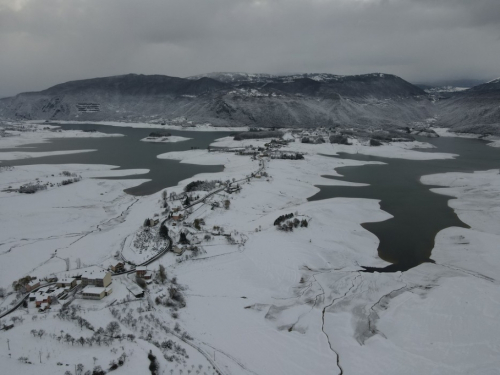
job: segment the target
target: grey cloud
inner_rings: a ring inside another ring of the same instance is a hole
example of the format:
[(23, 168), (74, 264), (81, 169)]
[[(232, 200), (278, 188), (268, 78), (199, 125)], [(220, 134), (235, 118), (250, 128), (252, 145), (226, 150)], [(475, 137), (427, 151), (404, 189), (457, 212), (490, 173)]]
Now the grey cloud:
[(0, 95), (14, 94), (21, 91), (38, 90), (68, 80), (127, 73), (161, 74), (183, 76), (213, 71), (242, 71), (275, 73), (320, 71), (338, 74), (353, 74), (377, 71), (397, 74), (411, 81), (460, 78), (492, 78), (500, 75), (497, 67), (500, 56), (499, 26), (500, 22), (500, 2), (496, 0), (297, 0), (150, 0), (144, 1), (120, 0), (29, 0), (20, 2), (17, 8), (12, 7), (13, 0), (0, 0)]

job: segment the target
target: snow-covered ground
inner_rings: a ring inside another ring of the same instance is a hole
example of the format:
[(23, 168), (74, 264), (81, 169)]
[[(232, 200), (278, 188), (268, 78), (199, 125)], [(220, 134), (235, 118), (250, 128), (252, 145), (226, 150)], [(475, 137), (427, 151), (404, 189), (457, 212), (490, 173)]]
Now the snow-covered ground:
[[(360, 224), (390, 219), (390, 215), (380, 209), (379, 202), (373, 200), (340, 198), (311, 202), (306, 201), (319, 190), (315, 185), (356, 184), (324, 178), (320, 175), (338, 175), (334, 168), (366, 164), (358, 161), (325, 157), (344, 152), (419, 160), (454, 157), (448, 154), (418, 152), (426, 144), (396, 143), (373, 148), (356, 142), (353, 146), (324, 144), (316, 145), (294, 142), (281, 149), (305, 153), (305, 160), (266, 160), (259, 178), (250, 178), (262, 165), (248, 156), (202, 150), (172, 152), (158, 156), (183, 163), (225, 165), (224, 172), (196, 175), (166, 190), (179, 194), (188, 183), (197, 180), (237, 180), (242, 190), (232, 194), (222, 191), (193, 207), (187, 222), (203, 219), (200, 230), (184, 225), (169, 226), (174, 241), (182, 227), (198, 236), (199, 255), (169, 253), (147, 267), (154, 272), (161, 263), (169, 276), (166, 284), (150, 284), (149, 295), (140, 301), (130, 297), (129, 288), (136, 287), (133, 274), (113, 277), (113, 294), (100, 301), (75, 300), (71, 305), (82, 307), (77, 313), (97, 328), (119, 320), (122, 333), (135, 335), (134, 340), (116, 340), (108, 345), (79, 345), (57, 340), (61, 330), (75, 337), (89, 337), (94, 333), (71, 320), (57, 319), (58, 305), (46, 314), (38, 314), (34, 308), (21, 309), (12, 315), (25, 318), (9, 331), (0, 333), (1, 338), (9, 339), (11, 358), (6, 348), (0, 350), (0, 363), (6, 373), (47, 374), (71, 372), (79, 362), (91, 370), (97, 364), (107, 369), (110, 362), (126, 352), (126, 364), (114, 371), (118, 374), (148, 373), (147, 353), (151, 350), (158, 359), (161, 374), (363, 374), (497, 374), (500, 367), (498, 352), (500, 345), (500, 292), (498, 288), (498, 240), (500, 175), (497, 170), (472, 174), (445, 174), (422, 177), (422, 183), (444, 187), (435, 192), (458, 197), (449, 203), (472, 229), (448, 228), (438, 234), (432, 257), (437, 264), (427, 263), (403, 273), (363, 273), (362, 266), (382, 267), (388, 264), (377, 257), (378, 239)], [(81, 181), (67, 186), (55, 186), (31, 195), (0, 191), (0, 287), (8, 288), (13, 281), (26, 274), (41, 276), (74, 272), (78, 266), (100, 265), (107, 268), (141, 231), (145, 217), (163, 219), (162, 192), (148, 197), (132, 197), (121, 192), (138, 180), (95, 180), (90, 177), (137, 173), (145, 171), (112, 171), (110, 166), (62, 165), (39, 165), (0, 170), (0, 190), (38, 178), (43, 182), (57, 182), (64, 170), (83, 176)], [(308, 221), (308, 225), (283, 233), (272, 224), (281, 215), (291, 213)], [(187, 305), (183, 308), (162, 305), (171, 288), (182, 290)], [(262, 145), (270, 140), (246, 140), (240, 143), (225, 137), (211, 146), (237, 147)], [(161, 343), (170, 339), (182, 349), (163, 348)], [(31, 335), (32, 329), (47, 331), (43, 339)], [(0, 309), (12, 302), (13, 294), (0, 301)], [(22, 356), (27, 356), (33, 364), (19, 363)], [(218, 234), (221, 230), (236, 240), (231, 241)], [(229, 200), (228, 209), (215, 205)], [(70, 271), (66, 271), (65, 258), (69, 259)], [(169, 201), (171, 207), (181, 204)]]
[(166, 137), (147, 137), (140, 140), (144, 142), (159, 143), (173, 143), (185, 141), (192, 139), (190, 138), (179, 136), (170, 136)]

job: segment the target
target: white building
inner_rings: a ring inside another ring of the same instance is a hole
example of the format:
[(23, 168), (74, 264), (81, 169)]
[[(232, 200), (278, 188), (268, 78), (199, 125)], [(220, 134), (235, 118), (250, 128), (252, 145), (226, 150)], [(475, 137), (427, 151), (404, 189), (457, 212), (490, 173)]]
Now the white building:
[(111, 278), (111, 272), (102, 268), (95, 266), (80, 270), (81, 280), (81, 284), (84, 286), (88, 285), (92, 285), (98, 287), (106, 287), (110, 285), (112, 281)]
[(109, 287), (87, 287), (83, 290), (82, 295), (84, 299), (89, 299), (100, 300), (109, 295), (112, 293), (112, 289)]

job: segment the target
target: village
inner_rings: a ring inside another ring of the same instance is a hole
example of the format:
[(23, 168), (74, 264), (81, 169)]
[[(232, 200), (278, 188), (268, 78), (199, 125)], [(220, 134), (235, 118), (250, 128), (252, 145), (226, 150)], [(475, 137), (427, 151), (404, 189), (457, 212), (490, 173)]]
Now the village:
[[(217, 149), (210, 149), (209, 152), (229, 152), (241, 157), (250, 157), (252, 161), (258, 161), (258, 169), (237, 180), (194, 181), (185, 186), (182, 192), (173, 192), (162, 191), (159, 203), (161, 214), (156, 213), (150, 218), (145, 218), (143, 225), (132, 236), (128, 236), (121, 251), (114, 256), (114, 261), (107, 266), (98, 264), (80, 269), (81, 262), (78, 258), (77, 269), (70, 270), (68, 264), (64, 273), (35, 276), (24, 276), (13, 283), (13, 292), (6, 292), (12, 299), (10, 303), (13, 308), (0, 310), (0, 329), (8, 330), (13, 326), (6, 323), (6, 317), (19, 308), (40, 313), (67, 308), (71, 303), (80, 303), (89, 299), (95, 308), (95, 301), (102, 301), (109, 306), (125, 295), (134, 298), (144, 298), (147, 292), (148, 286), (158, 279), (160, 271), (151, 264), (169, 252), (174, 256), (177, 263), (185, 261), (207, 253), (205, 245), (213, 246), (218, 243), (231, 246), (244, 246), (248, 236), (235, 230), (227, 230), (220, 226), (207, 227), (203, 218), (198, 217), (201, 211), (230, 210), (231, 201), (242, 189), (244, 185), (255, 179), (263, 179), (269, 183), (273, 178), (266, 171), (266, 164), (275, 159), (302, 160), (305, 154), (279, 150), (296, 139), (291, 137), (287, 139), (274, 138), (256, 147), (251, 146)], [(277, 228), (287, 230), (298, 224), (290, 220), (285, 226), (278, 225)], [(302, 218), (302, 227), (307, 226), (307, 218)], [(198, 214), (194, 220), (190, 217), (195, 210)], [(113, 279), (121, 279), (119, 284), (113, 283)], [(300, 133), (296, 137), (298, 141), (304, 135)], [(75, 175), (65, 171), (63, 175)], [(113, 292), (116, 286), (120, 293)], [(18, 321), (15, 317), (12, 322)]]

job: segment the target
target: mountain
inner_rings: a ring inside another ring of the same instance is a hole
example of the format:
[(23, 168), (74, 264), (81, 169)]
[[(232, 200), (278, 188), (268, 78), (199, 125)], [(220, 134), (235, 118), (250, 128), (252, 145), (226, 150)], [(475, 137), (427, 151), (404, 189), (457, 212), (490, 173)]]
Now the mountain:
[(439, 115), (438, 125), (453, 128), (455, 131), (477, 133), (485, 133), (500, 134), (500, 78), (473, 87), (469, 89), (455, 94), (436, 103)]
[(341, 125), (351, 127), (400, 127), (423, 121), (435, 115), (435, 107), (423, 90), (394, 75), (377, 73), (352, 76), (341, 76), (330, 74), (299, 74), (278, 76), (266, 74), (228, 73), (213, 73), (193, 77), (181, 78), (158, 75), (142, 75), (132, 74), (67, 82), (36, 92), (23, 93), (10, 98), (0, 99), (0, 118), (97, 121), (101, 120), (148, 121), (152, 118), (170, 119), (183, 117), (196, 123), (209, 122), (216, 126), (304, 127)]
[(441, 87), (458, 87), (469, 88), (485, 83), (485, 80), (473, 79), (457, 79), (453, 80), (440, 80), (429, 82), (421, 82), (414, 85), (423, 88), (424, 85), (426, 88)]

